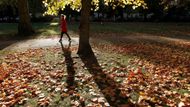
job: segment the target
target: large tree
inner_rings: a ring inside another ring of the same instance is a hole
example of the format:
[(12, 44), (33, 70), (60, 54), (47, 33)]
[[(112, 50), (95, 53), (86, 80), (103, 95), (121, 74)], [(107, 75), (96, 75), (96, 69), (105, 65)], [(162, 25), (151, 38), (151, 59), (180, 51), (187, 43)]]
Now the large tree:
[(30, 35), (34, 33), (34, 31), (32, 27), (30, 18), (29, 11), (28, 1), (26, 0), (17, 0), (18, 7), (19, 17), (18, 32), (20, 35)]
[(0, 0), (0, 5), (1, 9), (3, 7), (12, 6), (12, 9), (15, 9), (15, 12), (18, 7), (19, 18), (18, 31), (18, 33), (21, 35), (30, 35), (34, 33), (34, 31), (31, 24), (29, 12), (28, 0)]
[(80, 29), (79, 36), (80, 34), (79, 41), (79, 45), (78, 54), (80, 55), (84, 55), (86, 56), (92, 54), (92, 50), (90, 45), (89, 42), (89, 30), (90, 32), (89, 28), (90, 30), (89, 26), (90, 28), (89, 24), (90, 20), (89, 22), (90, 13), (91, 5), (91, 0), (82, 0), (82, 4), (81, 17), (79, 31)]
[[(47, 12), (44, 13), (47, 14), (52, 14), (57, 15), (57, 14), (60, 9), (64, 9), (66, 5), (70, 5), (72, 9), (79, 10), (81, 10), (80, 24), (79, 31), (80, 29), (79, 36), (79, 43), (78, 54), (80, 55), (87, 56), (93, 53), (93, 52), (90, 45), (89, 40), (89, 21), (91, 20), (89, 20), (91, 8), (92, 7), (91, 5), (96, 8), (93, 10), (98, 10), (100, 4), (104, 3), (105, 5), (110, 5), (114, 8), (119, 5), (119, 6), (124, 7), (126, 6), (124, 5), (133, 5), (133, 8), (135, 8), (139, 6), (145, 6), (144, 0), (103, 0), (105, 1), (101, 0), (45, 0), (44, 3), (45, 7), (47, 7)], [(102, 3), (99, 3), (100, 2)]]

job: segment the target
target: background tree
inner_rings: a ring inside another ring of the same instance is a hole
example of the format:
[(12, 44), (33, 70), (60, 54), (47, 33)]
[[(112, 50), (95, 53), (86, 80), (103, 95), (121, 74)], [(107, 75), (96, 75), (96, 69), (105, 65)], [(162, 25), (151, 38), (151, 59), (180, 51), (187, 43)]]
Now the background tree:
[(38, 15), (37, 17), (38, 13), (43, 13), (44, 11), (43, 5), (42, 2), (44, 0), (28, 0), (29, 5), (29, 9), (32, 14), (32, 18), (36, 19), (34, 18), (38, 17)]
[[(21, 35), (30, 35), (34, 33), (34, 31), (31, 24), (29, 12), (28, 0), (0, 0), (0, 5), (1, 7), (5, 6), (4, 7), (8, 6), (17, 7), (18, 9), (19, 20), (18, 29), (18, 33)], [(17, 10), (16, 8), (15, 10)]]
[(26, 0), (17, 0), (18, 8), (19, 17), (18, 32), (20, 35), (30, 35), (34, 33), (34, 31), (32, 27), (29, 13), (28, 1)]
[(4, 0), (0, 0), (0, 18), (4, 19), (2, 18), (6, 17), (7, 18), (3, 21), (7, 22), (6, 21), (10, 22), (11, 21), (15, 21), (15, 19), (17, 15), (17, 11), (16, 7), (17, 9), (17, 5), (15, 1), (16, 0), (8, 0), (10, 1)]
[(153, 13), (152, 20), (155, 20), (153, 21), (157, 20), (161, 20), (163, 18), (164, 12), (164, 5), (162, 0), (145, 0), (146, 5), (147, 3), (148, 11), (147, 9), (148, 13)]

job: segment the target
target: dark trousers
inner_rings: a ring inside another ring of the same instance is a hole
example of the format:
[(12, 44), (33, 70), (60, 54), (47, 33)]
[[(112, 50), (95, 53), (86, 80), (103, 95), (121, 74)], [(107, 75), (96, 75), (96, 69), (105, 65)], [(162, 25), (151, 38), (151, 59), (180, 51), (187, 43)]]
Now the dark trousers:
[(71, 39), (67, 32), (61, 32), (61, 36), (60, 41), (62, 38), (64, 33), (65, 34), (66, 34), (70, 41)]

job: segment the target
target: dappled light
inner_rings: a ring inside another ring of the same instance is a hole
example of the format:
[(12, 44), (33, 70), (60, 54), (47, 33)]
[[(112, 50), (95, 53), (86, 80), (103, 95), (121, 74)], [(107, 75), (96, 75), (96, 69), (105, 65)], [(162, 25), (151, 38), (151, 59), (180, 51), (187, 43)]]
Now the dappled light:
[[(64, 10), (68, 5), (70, 6), (72, 10), (80, 11), (82, 6), (81, 1), (82, 0), (61, 0), (57, 1), (49, 0), (44, 0), (43, 3), (44, 5), (47, 9), (45, 13), (43, 14), (46, 15), (57, 15), (59, 11), (59, 9), (60, 9)], [(146, 3), (145, 4), (144, 0), (104, 0), (103, 2), (99, 0), (92, 0), (91, 3), (95, 9), (93, 10), (95, 11), (99, 10), (100, 7), (99, 4), (104, 5), (105, 3), (105, 6), (110, 6), (114, 9), (118, 6), (122, 6), (120, 7), (125, 8), (126, 5), (132, 6), (132, 9), (135, 9), (139, 7), (147, 8)]]
[[(96, 40), (95, 45), (96, 49), (101, 50), (117, 53), (123, 54), (124, 56), (127, 55), (133, 56), (133, 57), (126, 66), (128, 73), (128, 78), (124, 82), (126, 90), (131, 90), (139, 97), (138, 102), (144, 105), (148, 104), (152, 106), (158, 105), (163, 106), (164, 103), (168, 103), (166, 104), (174, 107), (176, 98), (175, 99), (176, 94), (173, 93), (174, 89), (177, 93), (181, 93), (181, 90), (185, 90), (188, 91), (182, 94), (177, 94), (182, 98), (183, 98), (186, 103), (189, 102), (189, 97), (185, 95), (189, 93), (188, 83), (189, 84), (190, 59), (189, 40), (174, 39), (169, 37), (141, 36), (137, 36), (125, 38), (120, 38), (112, 36), (106, 35), (107, 36), (100, 39)], [(172, 98), (167, 100), (168, 96)], [(111, 39), (110, 38), (114, 38), (115, 40)], [(158, 95), (161, 94), (161, 96)]]
[(57, 23), (53, 22), (55, 23), (50, 23), (51, 26), (58, 26), (59, 23)]
[(0, 107), (190, 107), (190, 13), (190, 1), (186, 0), (0, 0)]

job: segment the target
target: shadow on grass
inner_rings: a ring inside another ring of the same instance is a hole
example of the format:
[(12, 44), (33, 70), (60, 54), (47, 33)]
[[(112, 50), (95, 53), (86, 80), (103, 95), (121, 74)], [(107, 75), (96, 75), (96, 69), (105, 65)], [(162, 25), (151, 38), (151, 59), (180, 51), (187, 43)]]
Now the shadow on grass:
[(64, 47), (61, 41), (60, 43), (62, 48), (63, 54), (63, 55), (65, 58), (66, 65), (68, 77), (67, 75), (67, 81), (66, 81), (68, 85), (68, 87), (72, 87), (74, 84), (75, 71), (73, 65), (74, 65), (73, 60), (71, 56), (71, 49), (70, 51), (71, 42), (69, 42), (68, 47)]
[(123, 105), (125, 105), (125, 107), (131, 107), (135, 106), (135, 105), (131, 103), (128, 99), (128, 97), (124, 96), (122, 96), (122, 86), (118, 83), (115, 82), (111, 77), (104, 73), (96, 58), (94, 54), (88, 57), (84, 57), (80, 56), (80, 57), (82, 61), (85, 65), (85, 66), (88, 70), (93, 76), (93, 77), (99, 88), (104, 95), (108, 102), (111, 106), (115, 107)]
[[(71, 95), (71, 99), (74, 99), (78, 98), (78, 99), (80, 98), (74, 95), (72, 94), (74, 93), (69, 93), (69, 91), (73, 91), (75, 90), (76, 92), (75, 88), (77, 87), (74, 80), (75, 80), (75, 75), (74, 64), (73, 60), (71, 56), (71, 52), (72, 54), (70, 47), (71, 47), (71, 43), (70, 41), (67, 47), (65, 47), (63, 46), (62, 42), (60, 42), (63, 53), (63, 55), (65, 58), (66, 65), (67, 71), (67, 75), (68, 73), (66, 81), (68, 90), (67, 92)], [(80, 107), (85, 107), (85, 105), (84, 101), (81, 101), (80, 103)]]
[(11, 45), (12, 44), (16, 43), (16, 41), (0, 41), (0, 50), (2, 50), (7, 47)]
[(37, 33), (35, 33), (29, 36), (22, 36), (18, 34), (10, 34), (0, 35), (0, 50), (2, 50), (11, 45), (21, 41), (32, 39), (36, 38), (38, 36)]
[[(92, 75), (93, 75), (94, 79), (98, 86), (101, 91), (104, 95), (110, 105), (116, 107), (120, 105), (125, 105), (125, 107), (131, 107), (135, 106), (135, 105), (131, 103), (128, 99), (128, 97), (124, 96), (121, 95), (122, 91), (122, 86), (118, 83), (116, 83), (113, 79), (103, 72), (101, 67), (98, 62), (94, 54), (88, 57), (80, 57), (82, 61), (85, 65), (85, 66)], [(67, 82), (69, 90), (73, 90), (74, 86), (75, 87), (74, 83), (75, 71), (73, 65), (74, 65), (73, 60), (71, 56), (71, 49), (70, 51), (71, 41), (67, 47), (64, 47), (62, 43), (60, 43), (62, 48), (63, 54), (64, 55), (67, 69), (68, 76), (67, 77)]]
[(17, 42), (18, 38), (16, 35), (12, 34), (2, 34), (4, 35), (0, 35), (0, 50), (2, 50), (7, 47)]
[[(147, 41), (147, 43), (151, 44), (155, 44), (159, 46), (165, 47), (173, 49), (177, 49), (177, 50), (186, 52), (190, 52), (190, 48), (186, 48), (190, 46), (190, 45), (187, 44), (187, 42), (184, 42), (184, 45), (182, 45), (179, 43), (174, 43), (177, 41), (168, 41), (170, 40), (166, 41), (168, 40), (162, 41), (156, 40), (152, 40), (144, 38), (141, 38), (142, 41)], [(179, 38), (173, 38), (177, 40), (178, 39), (180, 40), (181, 39)], [(189, 40), (187, 38), (186, 41), (190, 41), (190, 37)], [(181, 41), (184, 41), (186, 39), (182, 39)], [(172, 37), (171, 38), (172, 40)]]

